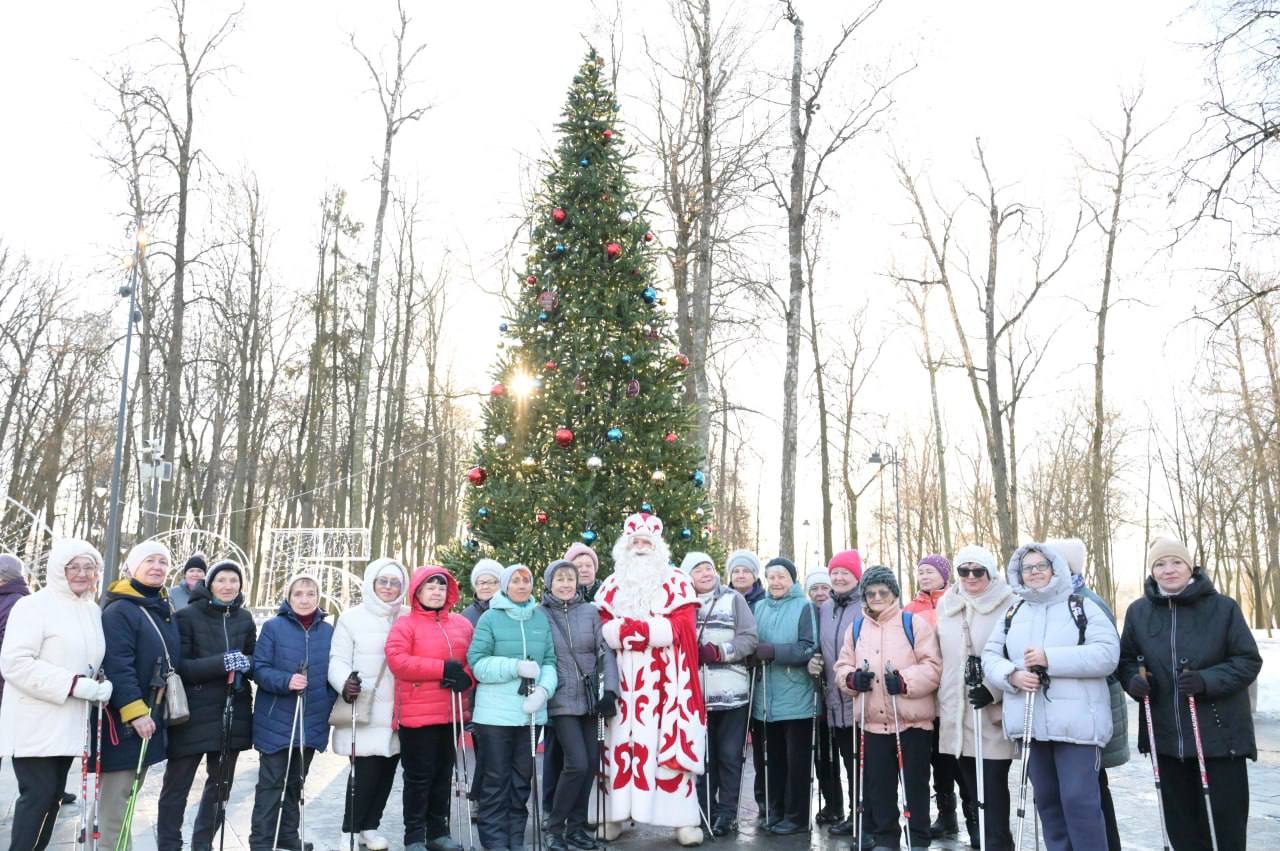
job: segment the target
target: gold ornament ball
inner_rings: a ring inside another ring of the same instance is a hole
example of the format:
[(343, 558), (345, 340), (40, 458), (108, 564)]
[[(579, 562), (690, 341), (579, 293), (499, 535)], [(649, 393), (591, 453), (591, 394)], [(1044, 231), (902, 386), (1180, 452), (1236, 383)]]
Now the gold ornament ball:
[(528, 470), (537, 467), (537, 460), (532, 456), (526, 456), (521, 462), (522, 467)]
[(651, 480), (655, 483), (660, 485), (666, 482), (666, 472), (660, 469), (655, 469), (651, 475)]

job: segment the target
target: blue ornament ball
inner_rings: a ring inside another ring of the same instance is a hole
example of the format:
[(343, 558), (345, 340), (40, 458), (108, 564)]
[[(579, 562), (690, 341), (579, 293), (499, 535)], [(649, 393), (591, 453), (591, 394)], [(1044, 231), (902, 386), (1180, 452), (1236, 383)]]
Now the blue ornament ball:
[(580, 167), (585, 167), (589, 166), (589, 159), (583, 157), (579, 162)]
[(470, 551), (474, 551), (479, 549), (479, 542), (474, 539), (468, 539), (465, 543), (465, 548)]
[(705, 474), (700, 470), (695, 470), (691, 477), (695, 487), (703, 487), (705, 484)]
[(487, 518), (489, 514), (489, 510), (485, 507), (479, 507), (477, 510), (477, 516), (481, 518)]
[(643, 300), (648, 304), (652, 305), (657, 301), (658, 295), (656, 290), (651, 287), (646, 287), (642, 293)]
[(644, 502), (641, 506), (641, 513), (653, 514), (653, 508), (652, 504), (648, 502)]
[(557, 243), (554, 247), (554, 252), (557, 254), (562, 255), (566, 253), (567, 249), (566, 245), (562, 243)]
[(679, 534), (681, 539), (686, 541), (690, 540), (693, 536), (692, 531), (686, 527), (681, 529)]
[(508, 331), (509, 326), (507, 322), (503, 322), (499, 324), (499, 330), (504, 333)]
[(617, 443), (621, 441), (623, 437), (623, 433), (621, 429), (617, 427), (613, 427), (608, 430), (606, 434), (607, 440), (612, 443)]
[(624, 354), (621, 358), (623, 364), (628, 365), (632, 364), (632, 356), (628, 354)]
[(583, 542), (589, 545), (593, 544), (598, 539), (598, 535), (594, 530), (588, 529), (582, 532), (580, 537)]
[(549, 315), (545, 312), (541, 312), (538, 317), (539, 321), (544, 321), (542, 322), (548, 321)]

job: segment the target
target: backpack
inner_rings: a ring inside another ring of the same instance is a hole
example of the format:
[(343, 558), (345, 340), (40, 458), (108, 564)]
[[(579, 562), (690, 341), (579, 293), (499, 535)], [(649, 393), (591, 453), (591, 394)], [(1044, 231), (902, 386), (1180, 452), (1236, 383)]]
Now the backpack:
[[(1078, 630), (1077, 646), (1085, 644), (1088, 621), (1083, 606), (1083, 595), (1073, 592), (1067, 599), (1069, 610)], [(1009, 659), (1007, 648), (1007, 635), (1016, 614), (1025, 601), (1021, 599), (1008, 609), (1004, 618), (1004, 644), (1002, 648), (1005, 659)]]
[[(914, 651), (915, 645), (915, 641), (913, 627), (913, 613), (904, 610), (901, 612), (904, 631), (911, 647)], [(860, 615), (855, 619), (852, 630), (853, 645), (856, 647), (864, 619), (864, 615)]]

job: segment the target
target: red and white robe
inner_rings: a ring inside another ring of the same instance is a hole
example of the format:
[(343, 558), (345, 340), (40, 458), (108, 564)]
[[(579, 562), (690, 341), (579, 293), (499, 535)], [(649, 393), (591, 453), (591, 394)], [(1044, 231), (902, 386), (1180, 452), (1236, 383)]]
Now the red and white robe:
[(605, 580), (596, 598), (602, 616), (605, 641), (616, 650), (621, 688), (617, 714), (608, 724), (605, 738), (609, 785), (607, 820), (614, 822), (629, 820), (666, 827), (691, 827), (701, 824), (695, 781), (705, 771), (706, 713), (698, 675), (698, 653), (696, 626), (697, 595), (687, 577), (672, 569), (650, 598), (650, 616), (642, 619), (625, 617), (611, 606), (617, 591), (616, 575)]

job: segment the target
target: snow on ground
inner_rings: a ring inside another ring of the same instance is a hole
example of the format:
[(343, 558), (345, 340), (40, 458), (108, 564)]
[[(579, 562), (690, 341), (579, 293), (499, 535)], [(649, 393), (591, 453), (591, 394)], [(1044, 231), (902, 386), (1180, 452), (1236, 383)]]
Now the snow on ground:
[(1272, 630), (1269, 638), (1266, 630), (1253, 630), (1263, 661), (1263, 666), (1258, 679), (1255, 714), (1280, 721), (1280, 630)]

